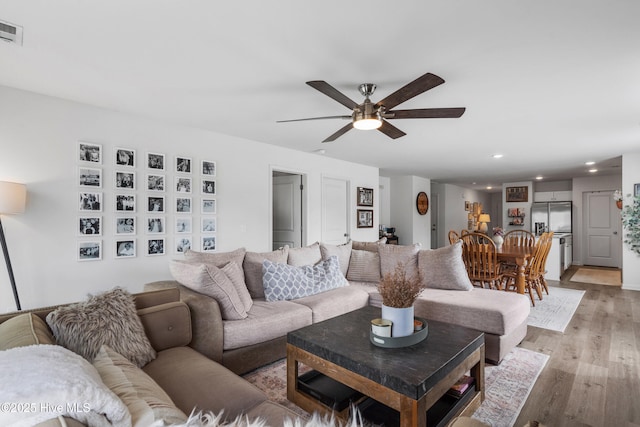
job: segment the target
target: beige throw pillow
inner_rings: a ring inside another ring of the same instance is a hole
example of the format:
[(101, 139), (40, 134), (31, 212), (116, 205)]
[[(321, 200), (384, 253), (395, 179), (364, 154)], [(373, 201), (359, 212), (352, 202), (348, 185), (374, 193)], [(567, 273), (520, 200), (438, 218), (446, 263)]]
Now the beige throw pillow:
[(473, 286), (468, 276), (462, 257), (462, 242), (459, 241), (454, 244), (433, 250), (421, 250), (418, 254), (418, 267), (421, 279), (427, 287), (440, 289), (470, 291), (473, 290)]
[(244, 274), (241, 265), (234, 261), (227, 264), (221, 269), (225, 274), (231, 281), (235, 288), (243, 304), (245, 311), (249, 311), (253, 305), (253, 301), (245, 283)]
[(178, 423), (184, 423), (188, 417), (179, 409), (175, 405), (171, 399), (166, 393), (148, 374), (132, 364), (122, 356), (107, 346), (103, 346), (97, 354), (93, 364), (105, 385), (121, 399), (127, 407), (131, 415), (132, 427), (144, 427), (149, 426), (156, 421), (164, 421), (163, 425), (170, 425)]
[(264, 260), (268, 260), (277, 263), (287, 263), (289, 248), (290, 247), (286, 246), (275, 251), (262, 253), (251, 252), (247, 252), (244, 259), (243, 269), (245, 274), (245, 281), (249, 292), (252, 298), (264, 298), (263, 277), (262, 265)]
[(349, 241), (348, 243), (340, 245), (334, 245), (321, 243), (320, 246), (321, 255), (323, 260), (328, 260), (332, 256), (337, 256), (340, 266), (341, 271), (346, 278), (347, 274), (351, 255), (352, 247), (352, 241)]
[(39, 317), (32, 313), (24, 313), (7, 320), (0, 325), (0, 351), (18, 347), (40, 344), (55, 344), (55, 340), (45, 322)]
[(377, 252), (380, 245), (386, 244), (387, 238), (382, 236), (378, 241), (370, 242), (352, 241), (352, 249), (357, 250), (364, 250), (373, 252)]
[(296, 248), (289, 248), (288, 255), (288, 259), (287, 264), (298, 267), (305, 266), (313, 266), (322, 261), (322, 257), (320, 248), (320, 244), (317, 242), (313, 244), (306, 247)]
[(108, 345), (140, 368), (157, 356), (149, 341), (137, 313), (133, 296), (119, 286), (109, 291), (90, 297), (87, 301), (60, 307), (48, 314), (46, 321), (52, 331), (57, 343), (82, 356), (91, 363), (102, 345)]
[[(187, 250), (184, 254), (184, 259), (191, 262), (198, 263), (211, 264), (218, 268), (222, 268), (230, 262), (236, 262), (239, 266), (243, 265), (246, 249), (244, 248), (240, 248), (230, 252), (218, 252), (214, 253), (193, 251), (194, 250)], [(244, 272), (243, 274), (243, 281), (244, 279)]]
[(365, 250), (352, 250), (350, 259), (349, 268), (347, 274), (347, 279), (350, 281), (367, 282), (373, 282), (377, 283), (381, 280), (380, 271), (380, 258), (378, 253)]
[(404, 246), (396, 245), (379, 245), (378, 250), (380, 257), (380, 264), (381, 276), (383, 277), (387, 274), (392, 274), (399, 263), (404, 266), (407, 277), (418, 277), (418, 259), (417, 255), (421, 246), (418, 242), (417, 244)]
[(218, 303), (220, 307), (222, 318), (226, 320), (238, 320), (246, 318), (247, 314), (243, 303), (234, 285), (227, 275), (220, 269), (211, 264), (196, 264), (191, 262), (179, 260), (172, 260), (170, 264), (170, 271), (175, 280), (184, 286), (215, 299)]

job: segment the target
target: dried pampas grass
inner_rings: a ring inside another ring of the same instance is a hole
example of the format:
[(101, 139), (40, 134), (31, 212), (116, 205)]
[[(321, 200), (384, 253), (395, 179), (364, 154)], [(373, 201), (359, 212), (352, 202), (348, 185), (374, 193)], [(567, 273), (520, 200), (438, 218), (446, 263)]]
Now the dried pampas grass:
[(407, 276), (405, 264), (398, 263), (393, 272), (385, 274), (379, 283), (377, 288), (382, 298), (382, 302), (386, 307), (403, 308), (411, 307), (419, 295), (426, 287), (424, 283), (416, 276)]

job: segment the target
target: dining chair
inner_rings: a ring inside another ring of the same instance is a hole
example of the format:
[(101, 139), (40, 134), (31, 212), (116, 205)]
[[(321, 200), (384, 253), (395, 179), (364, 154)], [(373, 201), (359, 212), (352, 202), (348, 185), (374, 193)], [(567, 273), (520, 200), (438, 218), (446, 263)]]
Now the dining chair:
[[(552, 245), (552, 240), (553, 232), (549, 233), (543, 233), (539, 238), (535, 244), (535, 248), (534, 253), (530, 261), (525, 267), (525, 290), (529, 295), (533, 306), (535, 307), (534, 290), (540, 300), (543, 300), (542, 289), (544, 288), (548, 294), (548, 288), (544, 277), (546, 260)], [(517, 271), (509, 271), (503, 272), (504, 289), (508, 291), (516, 291)]]
[[(509, 246), (534, 247), (536, 243), (536, 239), (534, 234), (526, 230), (511, 230), (503, 235), (503, 244)], [(506, 273), (506, 271), (517, 271), (518, 266), (514, 262), (504, 261), (503, 264), (503, 269)]]
[(452, 244), (453, 244), (460, 240), (460, 236), (459, 235), (455, 230), (450, 230), (448, 233), (448, 239), (451, 245)]
[(498, 261), (495, 243), (490, 237), (482, 233), (468, 233), (460, 237), (463, 244), (463, 259), (467, 272), (472, 283), (476, 286), (485, 288), (486, 284), (490, 289), (501, 289), (502, 278), (501, 265)]

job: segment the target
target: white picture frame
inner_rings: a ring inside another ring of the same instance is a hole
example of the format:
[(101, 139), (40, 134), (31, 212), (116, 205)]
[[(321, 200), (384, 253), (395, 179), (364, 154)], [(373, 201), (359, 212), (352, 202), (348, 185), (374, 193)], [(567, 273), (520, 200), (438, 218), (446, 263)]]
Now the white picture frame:
[(136, 194), (126, 193), (128, 194), (123, 194), (117, 193), (114, 197), (114, 211), (117, 213), (136, 213)]
[(176, 234), (191, 234), (193, 230), (192, 217), (175, 217), (175, 225), (174, 230)]
[(146, 168), (151, 170), (164, 171), (165, 169), (165, 155), (160, 153), (152, 152), (147, 152), (146, 163)]
[(210, 177), (216, 177), (217, 170), (217, 166), (215, 161), (211, 161), (203, 160), (201, 162), (201, 174)]
[(119, 239), (115, 241), (115, 253), (114, 255), (116, 259), (135, 258), (137, 253), (136, 240), (134, 237), (129, 239)]
[(136, 235), (137, 219), (135, 216), (115, 216), (115, 226), (114, 230), (116, 235)]
[(166, 243), (164, 238), (150, 238), (146, 240), (146, 244), (147, 243), (145, 252), (147, 256), (160, 256), (166, 254), (166, 247), (165, 243)]
[(77, 157), (78, 161), (87, 164), (102, 164), (102, 145), (100, 144), (78, 141), (78, 153)]
[(176, 236), (175, 239), (174, 250), (176, 254), (184, 254), (185, 251), (189, 249), (193, 250), (193, 240), (192, 236), (182, 235), (180, 236)]
[(175, 183), (174, 188), (176, 193), (183, 194), (191, 194), (192, 192), (193, 181), (191, 177), (181, 176), (175, 176)]
[(137, 156), (136, 155), (136, 150), (130, 148), (114, 147), (114, 163), (117, 168), (135, 168)]
[(78, 186), (85, 188), (102, 188), (102, 169), (83, 166), (79, 166), (78, 171)]
[(216, 214), (217, 206), (217, 200), (214, 198), (202, 198), (201, 201), (201, 213), (204, 214)]
[(192, 202), (193, 202), (191, 197), (183, 197), (179, 196), (175, 198), (175, 212), (179, 214), (191, 214), (193, 210), (192, 207)]
[(211, 236), (202, 236), (201, 239), (201, 251), (204, 252), (215, 252), (217, 249), (217, 236), (213, 235), (209, 235)]
[(213, 233), (217, 232), (217, 221), (216, 217), (212, 216), (204, 216), (202, 217), (201, 218), (201, 232), (204, 233)]
[(77, 231), (77, 235), (85, 237), (86, 236), (102, 236), (103, 225), (101, 216), (78, 216)]
[(114, 188), (121, 190), (136, 190), (136, 171), (128, 171), (116, 170), (114, 174)]
[(150, 213), (162, 213), (166, 212), (166, 201), (164, 195), (155, 195), (151, 196), (147, 196), (146, 211)]
[(102, 212), (103, 202), (103, 197), (102, 192), (96, 192), (81, 191), (79, 194), (79, 211), (84, 212)]
[(201, 191), (203, 195), (211, 196), (216, 195), (216, 181), (214, 180), (206, 179), (202, 179)]
[(97, 261), (102, 259), (102, 240), (81, 240), (77, 242), (77, 260), (82, 262), (87, 261)]
[(148, 191), (159, 192), (164, 192), (166, 188), (165, 175), (163, 174), (146, 174), (147, 189)]
[(164, 216), (150, 216), (146, 218), (145, 224), (145, 228), (146, 234), (166, 234), (166, 220)]
[(184, 156), (175, 156), (175, 162), (174, 169), (176, 173), (187, 174), (191, 174), (193, 165), (192, 158)]

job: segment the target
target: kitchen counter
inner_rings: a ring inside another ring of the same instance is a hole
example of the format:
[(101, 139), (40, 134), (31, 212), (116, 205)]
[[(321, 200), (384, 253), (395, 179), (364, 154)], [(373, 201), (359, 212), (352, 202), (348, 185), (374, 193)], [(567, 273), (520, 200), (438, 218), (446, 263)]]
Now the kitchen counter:
[(571, 265), (572, 259), (572, 233), (554, 233), (551, 249), (548, 255), (545, 267), (546, 271), (545, 276), (546, 280), (554, 280), (559, 281), (565, 270)]

